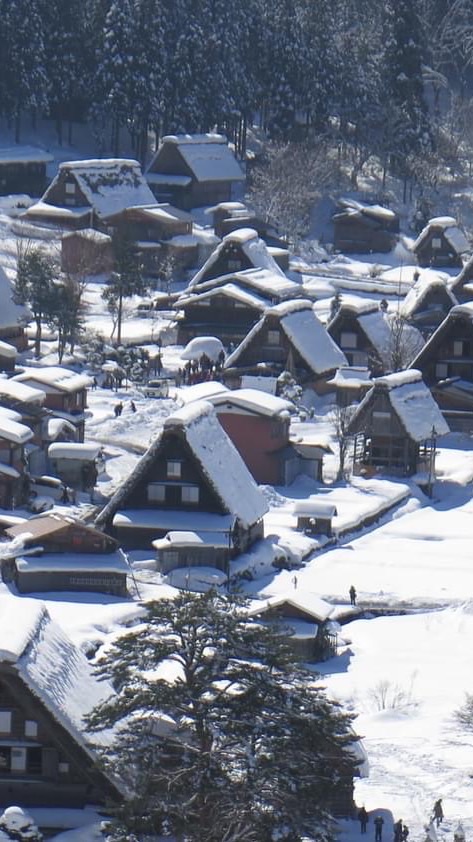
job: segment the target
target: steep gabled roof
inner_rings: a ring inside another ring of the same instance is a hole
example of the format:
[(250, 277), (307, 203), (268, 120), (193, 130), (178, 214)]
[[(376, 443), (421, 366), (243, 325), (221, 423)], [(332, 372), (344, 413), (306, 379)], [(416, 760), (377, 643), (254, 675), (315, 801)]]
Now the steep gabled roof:
[(214, 250), (201, 268), (191, 280), (188, 287), (189, 292), (202, 282), (202, 280), (217, 262), (221, 255), (227, 248), (233, 244), (238, 244), (241, 248), (251, 267), (258, 269), (267, 269), (276, 275), (281, 276), (287, 280), (285, 275), (271, 255), (265, 242), (260, 238), (255, 230), (250, 228), (243, 228), (229, 233), (222, 240)]
[(219, 295), (236, 300), (249, 307), (264, 311), (271, 303), (270, 298), (264, 298), (241, 287), (234, 283), (224, 283), (223, 285), (214, 286), (201, 292), (199, 290), (190, 294), (184, 294), (176, 301), (176, 308), (186, 307), (204, 301), (211, 299)]
[(428, 340), (412, 362), (412, 367), (420, 369), (427, 363), (437, 348), (454, 327), (455, 323), (462, 321), (467, 323), (470, 327), (473, 340), (473, 302), (467, 302), (462, 304), (454, 306)]
[(316, 374), (320, 375), (333, 370), (342, 365), (348, 365), (344, 354), (332, 339), (316, 315), (311, 303), (306, 300), (298, 299), (284, 302), (268, 309), (258, 323), (251, 329), (246, 337), (227, 359), (225, 366), (227, 368), (238, 364), (238, 360), (243, 352), (264, 327), (269, 317), (274, 316), (278, 319), (281, 327), (290, 342), (309, 368)]
[[(93, 756), (93, 752), (84, 730), (84, 717), (99, 703), (113, 694), (113, 689), (107, 681), (100, 681), (95, 677), (93, 667), (82, 652), (72, 642), (58, 625), (52, 621), (44, 604), (36, 600), (3, 596), (0, 599), (0, 661), (10, 666), (60, 725), (64, 727), (79, 745)], [(106, 745), (110, 739), (106, 732), (94, 736), (94, 741)]]
[[(220, 500), (224, 508), (245, 526), (251, 525), (261, 519), (268, 510), (267, 502), (258, 488), (240, 455), (218, 421), (213, 405), (205, 401), (195, 401), (182, 408), (166, 419), (162, 433), (154, 441), (140, 460), (128, 479), (117, 491), (97, 519), (98, 524), (107, 523), (119, 509), (126, 508), (126, 503), (132, 493), (159, 455), (162, 443), (168, 435), (177, 432), (187, 444), (201, 469), (202, 474)], [(185, 511), (181, 519), (185, 522)]]
[(245, 176), (233, 153), (228, 144), (225, 136), (213, 133), (208, 134), (180, 135), (171, 135), (163, 137), (161, 146), (156, 153), (149, 166), (149, 172), (159, 171), (159, 157), (162, 146), (171, 144), (177, 146), (185, 162), (198, 182), (219, 181), (243, 181)]
[(453, 307), (459, 303), (453, 293), (442, 277), (430, 274), (426, 276), (420, 276), (408, 292), (401, 306), (401, 314), (407, 318), (410, 317), (421, 308), (425, 300), (432, 293), (440, 291), (448, 297)]
[(421, 371), (410, 369), (375, 379), (373, 387), (357, 408), (350, 422), (350, 430), (354, 431), (358, 429), (358, 422), (374, 399), (377, 392), (381, 391), (386, 393), (392, 408), (409, 438), (418, 443), (430, 439), (434, 428), (437, 436), (442, 436), (449, 432), (449, 428), (441, 412), (430, 391), (423, 381)]
[(453, 250), (458, 256), (470, 250), (470, 246), (463, 231), (459, 227), (455, 218), (446, 216), (448, 217), (437, 217), (430, 220), (420, 233), (412, 247), (414, 253), (418, 251), (431, 235), (432, 237), (437, 232), (442, 233)]

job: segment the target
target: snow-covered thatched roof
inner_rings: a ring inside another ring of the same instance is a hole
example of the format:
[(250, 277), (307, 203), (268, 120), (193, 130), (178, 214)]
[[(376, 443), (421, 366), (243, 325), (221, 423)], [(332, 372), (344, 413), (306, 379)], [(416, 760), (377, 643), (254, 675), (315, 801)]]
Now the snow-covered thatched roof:
[[(219, 499), (224, 509), (246, 527), (256, 523), (268, 510), (268, 505), (238, 452), (218, 421), (214, 408), (208, 401), (195, 401), (182, 408), (166, 419), (161, 435), (152, 443), (127, 480), (117, 491), (97, 519), (97, 523), (104, 523), (111, 519), (118, 509), (126, 509), (126, 503), (139, 483), (145, 477), (155, 461), (159, 459), (160, 446), (167, 436), (177, 433), (185, 441), (202, 472), (203, 476)], [(187, 512), (181, 511), (181, 528), (185, 528)], [(152, 515), (152, 509), (146, 511)]]
[(233, 244), (238, 244), (250, 264), (250, 268), (270, 270), (274, 274), (287, 279), (282, 270), (271, 255), (265, 242), (258, 235), (256, 230), (249, 228), (244, 228), (228, 233), (214, 250), (201, 268), (191, 280), (188, 287), (189, 291), (199, 285), (219, 259), (223, 251)]
[(374, 379), (373, 389), (368, 393), (358, 407), (350, 423), (351, 427), (356, 428), (356, 419), (363, 414), (367, 406), (371, 402), (377, 391), (381, 390), (387, 393), (389, 401), (401, 424), (409, 437), (416, 442), (421, 442), (431, 438), (433, 428), (437, 437), (449, 433), (449, 428), (441, 412), (430, 391), (423, 381), (421, 372), (415, 369), (409, 369)]
[(135, 160), (129, 159), (111, 158), (113, 159), (94, 159), (64, 162), (59, 165), (59, 172), (42, 198), (48, 203), (48, 197), (62, 174), (69, 174), (75, 178), (81, 191), (91, 206), (101, 218), (105, 218), (132, 206), (156, 204), (155, 198), (142, 173), (140, 164)]
[(242, 304), (260, 311), (264, 311), (271, 303), (270, 299), (255, 294), (241, 287), (234, 283), (226, 283), (221, 286), (214, 286), (201, 292), (199, 291), (189, 294), (185, 294), (177, 300), (176, 307), (185, 307), (196, 304), (200, 302), (210, 300), (215, 297), (220, 295), (238, 301)]
[(256, 389), (248, 388), (240, 388), (242, 389), (228, 390), (217, 393), (209, 397), (208, 399), (218, 411), (225, 411), (225, 408), (230, 409), (240, 409), (250, 413), (276, 418), (289, 418), (290, 414), (295, 412), (295, 407), (292, 402), (265, 392)]
[(248, 611), (249, 616), (258, 616), (277, 609), (283, 609), (285, 605), (300, 611), (318, 623), (326, 621), (330, 617), (334, 610), (334, 606), (325, 601), (315, 594), (300, 590), (291, 590), (291, 591), (262, 600), (254, 601), (250, 604)]
[[(84, 729), (84, 718), (95, 706), (113, 693), (113, 688), (105, 681), (97, 681), (92, 666), (85, 656), (72, 642), (58, 625), (52, 621), (44, 604), (36, 600), (23, 598), (19, 600), (10, 596), (1, 596), (0, 601), (0, 663), (5, 663), (18, 674), (23, 682), (60, 725), (70, 733), (78, 744), (91, 753), (90, 747)], [(108, 743), (107, 734), (94, 735), (94, 742)]]
[[(225, 136), (213, 133), (192, 135), (186, 134), (165, 136), (162, 140), (162, 145), (171, 144), (177, 146), (185, 162), (193, 174), (196, 180), (200, 182), (213, 181), (243, 181), (245, 176), (241, 168), (228, 144)], [(150, 165), (148, 170), (152, 173), (161, 148), (160, 147)]]
[(426, 277), (420, 276), (408, 292), (401, 306), (401, 312), (404, 317), (409, 318), (420, 308), (427, 297), (431, 294), (439, 290), (447, 295), (451, 302), (451, 306), (455, 306), (458, 302), (454, 294), (441, 276), (436, 276), (432, 275)]
[(316, 315), (312, 304), (306, 300), (298, 299), (284, 302), (268, 309), (262, 318), (249, 332), (245, 338), (226, 361), (225, 367), (230, 367), (238, 364), (238, 360), (242, 353), (264, 327), (269, 317), (277, 317), (281, 328), (294, 348), (300, 355), (310, 370), (315, 374), (320, 375), (348, 364), (345, 355), (332, 339)]

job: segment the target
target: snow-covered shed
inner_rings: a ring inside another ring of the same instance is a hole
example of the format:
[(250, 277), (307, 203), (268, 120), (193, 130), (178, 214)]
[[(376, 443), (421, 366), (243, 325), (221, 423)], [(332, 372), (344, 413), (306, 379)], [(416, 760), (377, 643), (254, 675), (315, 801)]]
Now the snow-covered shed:
[(107, 234), (92, 228), (84, 228), (64, 234), (61, 239), (61, 269), (65, 272), (92, 275), (111, 272), (114, 265), (113, 249), (111, 236)]
[[(84, 718), (94, 707), (112, 694), (113, 690), (108, 681), (98, 681), (92, 666), (83, 653), (51, 619), (44, 605), (37, 600), (21, 599), (9, 595), (0, 597), (0, 696), (1, 702), (0, 725), (0, 800), (5, 804), (17, 803), (25, 806), (82, 807), (88, 804), (103, 805), (110, 800), (118, 804), (123, 797), (114, 781), (108, 778), (99, 764), (97, 754), (85, 731)], [(94, 742), (106, 747), (109, 736), (105, 733), (94, 737)]]
[(461, 267), (463, 263), (462, 256), (472, 250), (464, 233), (459, 226), (456, 219), (452, 217), (447, 216), (432, 218), (422, 230), (411, 248), (416, 257), (420, 266), (445, 267)]
[(224, 374), (225, 382), (235, 386), (239, 385), (241, 377), (246, 374), (259, 374), (269, 376), (277, 376), (284, 370), (291, 371), (300, 383), (310, 386), (319, 392), (330, 391), (331, 387), (326, 385), (340, 366), (347, 365), (346, 357), (330, 336), (318, 318), (311, 303), (306, 300), (294, 300), (284, 302), (268, 309), (260, 320), (251, 330), (241, 343), (226, 360)]
[(149, 165), (146, 174), (147, 181), (159, 201), (168, 201), (184, 210), (238, 198), (243, 194), (245, 175), (228, 144), (226, 137), (215, 133), (206, 134), (186, 134), (165, 136)]
[(54, 442), (48, 445), (48, 460), (50, 469), (54, 475), (59, 477), (65, 483), (73, 488), (84, 491), (92, 489), (96, 483), (98, 475), (104, 469), (103, 450), (101, 444), (85, 442)]
[(432, 482), (435, 469), (435, 452), (437, 439), (449, 432), (449, 427), (431, 393), (423, 381), (421, 371), (410, 369), (374, 379), (372, 388), (357, 408), (349, 424), (349, 434), (354, 436), (354, 473), (367, 475), (378, 472), (404, 476), (424, 473)]
[[(149, 547), (153, 540), (164, 537), (170, 531), (194, 531), (205, 539), (206, 533), (212, 533), (212, 543), (209, 547), (208, 564), (225, 570), (229, 559), (244, 551), (263, 535), (263, 516), (267, 510), (267, 504), (238, 452), (219, 423), (214, 408), (206, 400), (189, 404), (166, 419), (162, 432), (153, 442), (131, 473), (99, 515), (96, 522), (109, 530), (128, 546)], [(217, 532), (221, 537), (221, 547), (215, 548), (214, 537)], [(174, 557), (174, 566), (180, 566), (180, 557), (178, 552)]]
[(93, 159), (64, 162), (59, 165), (58, 173), (45, 192), (40, 202), (33, 205), (23, 214), (23, 218), (67, 228), (105, 228), (109, 218), (131, 206), (155, 204), (154, 196), (142, 174), (140, 164), (133, 159), (112, 159)]
[(0, 147), (0, 195), (19, 194), (27, 194), (31, 196), (38, 196), (42, 194), (47, 184), (46, 171), (46, 166), (54, 160), (53, 155), (42, 148), (25, 145), (17, 145), (13, 147)]
[(309, 497), (308, 499), (294, 502), (293, 513), (297, 520), (297, 528), (311, 534), (320, 534), (332, 536), (332, 523), (333, 519), (337, 514), (337, 509), (335, 504), (326, 502), (326, 501)]
[(288, 630), (288, 640), (294, 652), (301, 658), (307, 661), (323, 661), (335, 655), (337, 644), (336, 626), (330, 619), (334, 609), (332, 605), (314, 594), (296, 587), (291, 591), (264, 599), (251, 602), (248, 611), (250, 617), (276, 622)]
[(338, 252), (353, 253), (389, 252), (395, 245), (399, 231), (399, 217), (393, 210), (376, 204), (371, 205), (352, 199), (341, 199), (337, 210), (332, 217), (334, 229), (334, 247)]

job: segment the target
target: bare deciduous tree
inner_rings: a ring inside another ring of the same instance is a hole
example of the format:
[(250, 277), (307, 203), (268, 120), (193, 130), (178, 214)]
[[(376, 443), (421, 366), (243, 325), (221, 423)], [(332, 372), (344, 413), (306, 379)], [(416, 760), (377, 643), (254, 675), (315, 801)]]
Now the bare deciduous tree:
[(355, 406), (339, 405), (334, 405), (329, 414), (329, 419), (333, 427), (338, 450), (338, 465), (337, 480), (339, 481), (345, 478), (347, 459), (351, 444), (352, 436), (349, 431), (350, 422), (355, 410)]

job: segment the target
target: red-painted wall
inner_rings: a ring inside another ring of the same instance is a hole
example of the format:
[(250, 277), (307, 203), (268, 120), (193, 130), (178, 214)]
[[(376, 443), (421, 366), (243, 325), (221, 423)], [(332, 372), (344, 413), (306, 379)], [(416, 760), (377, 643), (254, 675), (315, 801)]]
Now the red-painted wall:
[(257, 483), (264, 484), (279, 484), (283, 483), (282, 468), (282, 460), (279, 451), (288, 445), (289, 431), (289, 422), (279, 421), (263, 416), (253, 416), (217, 410), (219, 421), (239, 452)]

